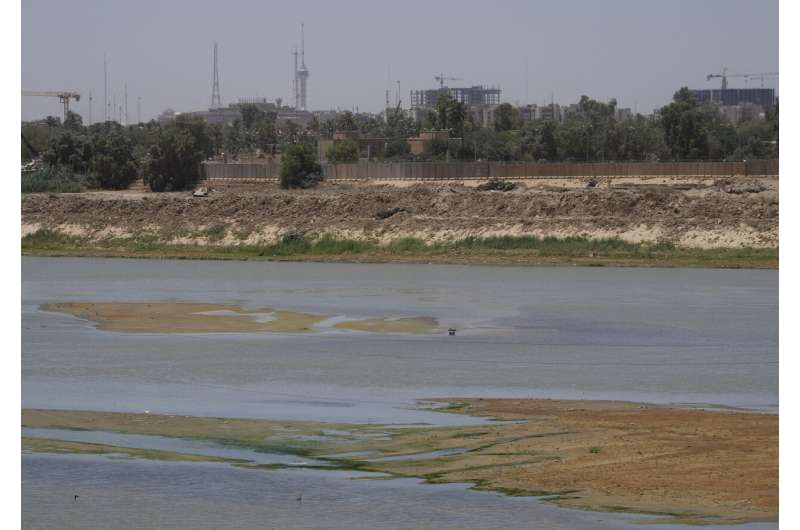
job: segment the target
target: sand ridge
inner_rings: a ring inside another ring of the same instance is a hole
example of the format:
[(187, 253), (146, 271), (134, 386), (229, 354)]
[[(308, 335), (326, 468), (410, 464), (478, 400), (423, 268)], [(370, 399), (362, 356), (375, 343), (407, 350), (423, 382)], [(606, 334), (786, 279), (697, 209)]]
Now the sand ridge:
[[(98, 329), (134, 333), (247, 333), (251, 332), (306, 333), (325, 328), (314, 328), (332, 316), (266, 308), (246, 309), (234, 304), (171, 302), (96, 302), (82, 301), (53, 303), (42, 306), (42, 310), (64, 313), (96, 323)], [(377, 333), (429, 333), (437, 330), (437, 320), (429, 317), (349, 319), (333, 324), (332, 329), (363, 331)]]

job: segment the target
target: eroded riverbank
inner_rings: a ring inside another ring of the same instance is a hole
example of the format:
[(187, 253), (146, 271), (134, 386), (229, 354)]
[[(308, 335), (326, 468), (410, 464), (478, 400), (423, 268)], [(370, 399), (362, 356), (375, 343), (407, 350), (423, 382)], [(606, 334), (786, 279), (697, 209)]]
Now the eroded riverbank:
[(776, 268), (778, 264), (778, 180), (733, 178), (718, 182), (642, 184), (607, 188), (565, 187), (521, 188), (507, 193), (482, 192), (466, 186), (425, 184), (402, 188), (387, 186), (323, 186), (316, 190), (290, 191), (268, 188), (257, 191), (216, 191), (202, 199), (187, 193), (142, 194), (115, 192), (72, 194), (30, 194), (22, 197), (22, 250), (28, 255), (51, 255), (321, 261), (543, 265), (560, 264), (618, 266)]
[[(619, 402), (549, 400), (467, 399), (453, 402), (448, 410), (512, 421), (492, 422), (477, 426), (447, 427), (338, 424), (80, 411), (23, 410), (24, 428), (80, 429), (206, 440), (264, 451), (280, 452), (333, 461), (339, 467), (422, 478), (432, 482), (472, 482), (478, 487), (518, 495), (540, 496), (561, 506), (606, 511), (625, 511), (662, 514), (673, 522), (706, 523), (731, 523), (775, 519), (778, 511), (777, 470), (778, 416), (727, 410), (702, 410)], [(25, 451), (112, 453), (114, 448), (82, 447), (72, 442), (24, 439)], [(149, 458), (135, 449), (128, 455)]]

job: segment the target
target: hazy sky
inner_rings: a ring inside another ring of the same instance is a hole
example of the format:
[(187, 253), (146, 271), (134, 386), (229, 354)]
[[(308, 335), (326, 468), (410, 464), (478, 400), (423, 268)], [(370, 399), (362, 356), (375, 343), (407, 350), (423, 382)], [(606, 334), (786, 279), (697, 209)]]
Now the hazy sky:
[[(22, 89), (27, 90), (77, 90), (84, 98), (72, 108), (88, 120), (90, 90), (93, 96), (92, 117), (95, 122), (103, 117), (103, 55), (107, 53), (111, 87), (120, 106), (125, 82), (128, 88), (128, 114), (131, 122), (136, 119), (137, 97), (142, 96), (142, 120), (151, 119), (168, 107), (181, 111), (207, 109), (211, 100), (213, 43), (218, 40), (221, 96), (225, 105), (242, 97), (291, 98), (291, 48), (299, 42), (301, 21), (305, 22), (309, 107), (314, 110), (340, 107), (374, 111), (382, 109), (387, 88), (394, 102), (398, 79), (404, 108), (408, 105), (409, 90), (436, 87), (436, 74), (464, 78), (450, 85), (500, 85), (503, 101), (542, 103), (553, 95), (556, 102), (571, 103), (584, 94), (599, 99), (617, 98), (621, 105), (647, 112), (666, 103), (679, 86), (699, 88), (719, 87), (719, 80), (706, 81), (706, 75), (728, 67), (730, 73), (778, 72), (778, 0), (674, 0), (444, 1), (440, 2), (409, 0), (387, 3), (365, 0), (339, 0), (335, 2), (205, 0), (175, 1), (22, 0)], [(55, 98), (22, 97), (22, 118), (28, 120), (62, 112)], [(745, 80), (732, 78), (729, 86), (745, 86)], [(777, 88), (777, 80), (768, 80), (764, 86)]]

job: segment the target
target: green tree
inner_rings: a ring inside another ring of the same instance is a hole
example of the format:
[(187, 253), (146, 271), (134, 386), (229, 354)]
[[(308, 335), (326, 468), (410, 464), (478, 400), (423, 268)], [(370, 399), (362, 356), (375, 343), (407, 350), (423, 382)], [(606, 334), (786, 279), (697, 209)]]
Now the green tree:
[(78, 114), (69, 110), (64, 121), (64, 128), (74, 131), (80, 131), (83, 127), (82, 117)]
[[(22, 148), (22, 161), (28, 161), (37, 156), (43, 155), (48, 148), (51, 139), (61, 134), (62, 130), (58, 127), (51, 127), (46, 120), (31, 122), (26, 122), (22, 124), (22, 135), (27, 142), (23, 141), (21, 146)], [(28, 148), (28, 143), (32, 149)]]
[(545, 159), (549, 161), (555, 161), (559, 160), (557, 140), (556, 139), (556, 124), (552, 121), (548, 121), (543, 124), (540, 132), (539, 145), (539, 155), (538, 159)]
[(405, 159), (410, 153), (410, 147), (405, 138), (394, 138), (387, 143), (384, 155), (386, 158)]
[(634, 118), (620, 125), (622, 135), (619, 159), (636, 161), (643, 160), (658, 160), (670, 155), (665, 142), (663, 129), (655, 122), (638, 113)]
[(340, 113), (336, 116), (335, 126), (337, 131), (354, 131), (358, 129), (355, 119), (352, 113), (348, 111), (344, 111), (346, 112)]
[(351, 139), (346, 139), (339, 141), (335, 141), (332, 147), (327, 150), (326, 157), (332, 163), (349, 163), (358, 162), (360, 152), (359, 144), (355, 141)]
[(449, 129), (453, 137), (463, 137), (465, 122), (467, 115), (466, 108), (463, 103), (457, 101), (448, 94), (443, 94), (438, 97), (434, 113), (429, 113), (428, 119), (430, 128)]
[(201, 162), (213, 154), (213, 142), (208, 132), (206, 123), (203, 119), (185, 118), (181, 116), (172, 123), (159, 131), (156, 142), (149, 150), (144, 179), (153, 191), (172, 191), (186, 189), (194, 184), (199, 179)]
[(736, 128), (737, 144), (736, 159), (768, 158), (776, 156), (777, 146), (773, 143), (774, 139), (773, 133), (772, 124), (765, 120), (754, 119), (740, 123)]
[(70, 131), (65, 131), (50, 139), (47, 150), (43, 155), (44, 162), (52, 166), (64, 166), (77, 173), (87, 173), (91, 164), (92, 154), (90, 138), (86, 135)]
[(255, 146), (264, 151), (270, 150), (273, 145), (278, 143), (278, 137), (277, 130), (273, 121), (265, 119), (258, 123), (255, 129)]
[(706, 158), (709, 154), (709, 123), (710, 113), (702, 110), (687, 87), (683, 87), (674, 94), (672, 102), (660, 109), (660, 123), (664, 131), (665, 141), (673, 159), (685, 159)]
[(265, 113), (259, 109), (255, 104), (243, 104), (239, 107), (242, 118), (242, 123), (246, 129), (252, 129), (257, 123), (265, 118)]
[(336, 130), (336, 121), (333, 119), (329, 119), (320, 124), (320, 128), (319, 130), (320, 136), (327, 138), (332, 138)]
[(321, 168), (319, 164), (316, 160), (313, 148), (308, 145), (302, 144), (295, 144), (287, 147), (283, 154), (281, 168), (280, 181), (281, 187), (286, 189), (293, 188), (307, 188), (317, 184), (321, 176)]
[(769, 109), (766, 115), (766, 121), (771, 125), (772, 138), (773, 146), (774, 144), (773, 156), (777, 157), (779, 149), (779, 100), (776, 99), (775, 103), (771, 109)]
[(226, 155), (236, 157), (240, 152), (246, 148), (246, 140), (244, 128), (242, 127), (240, 122), (238, 120), (230, 125), (226, 126), (223, 132), (223, 139), (224, 151)]
[(105, 189), (126, 189), (137, 177), (138, 169), (134, 154), (133, 144), (121, 129), (111, 129), (108, 133), (94, 136), (93, 150), (94, 154), (93, 170), (101, 187)]
[(519, 112), (516, 108), (509, 103), (503, 103), (496, 108), (494, 114), (494, 127), (496, 131), (501, 132), (513, 130), (519, 128), (521, 122)]

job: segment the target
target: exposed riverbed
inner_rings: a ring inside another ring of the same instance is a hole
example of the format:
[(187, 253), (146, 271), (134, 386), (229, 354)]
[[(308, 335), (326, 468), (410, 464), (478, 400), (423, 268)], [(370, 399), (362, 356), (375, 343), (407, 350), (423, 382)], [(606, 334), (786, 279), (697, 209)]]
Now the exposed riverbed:
[[(488, 421), (483, 417), (441, 413), (417, 407), (417, 400), (438, 397), (540, 397), (574, 399), (619, 399), (657, 403), (696, 403), (777, 412), (777, 271), (583, 268), (539, 268), (123, 260), (66, 258), (23, 258), (23, 406), (29, 408), (95, 410), (365, 424), (481, 425)], [(402, 321), (410, 317), (438, 323), (438, 331), (421, 334), (333, 326), (313, 333), (270, 332), (196, 333), (124, 332), (98, 328), (90, 318), (44, 310), (49, 303), (216, 303), (253, 311), (265, 308), (360, 322)], [(25, 455), (23, 469), (26, 476), (26, 517), (47, 517), (30, 511), (31, 503), (52, 502), (57, 483), (38, 473), (38, 462), (63, 461), (65, 482), (81, 484), (79, 477), (97, 469), (87, 488), (112, 466), (140, 466), (142, 483), (115, 484), (119, 494), (161, 480), (144, 464), (93, 457), (83, 474), (66, 470), (81, 466), (77, 457)], [(509, 509), (507, 527), (530, 528), (530, 505), (517, 512), (520, 500), (491, 496)], [(535, 517), (557, 512), (563, 527), (591, 527), (579, 512), (547, 508)], [(223, 501), (207, 490), (192, 497), (206, 510)], [(607, 527), (625, 526), (628, 515), (602, 515)], [(262, 481), (293, 480), (293, 471), (274, 470)], [(486, 495), (461, 489), (445, 506), (458, 511), (461, 496)], [(385, 528), (425, 525), (392, 518)], [(351, 517), (342, 512), (332, 526), (347, 528)], [(222, 464), (177, 462), (169, 465), (203, 467)], [(436, 526), (441, 527), (452, 523), (443, 513)], [(101, 494), (113, 506), (114, 489)], [(310, 481), (325, 471), (304, 471)], [(243, 513), (262, 513), (249, 506), (239, 506)], [(433, 509), (434, 498), (417, 509)], [(540, 527), (559, 528), (557, 521)]]

